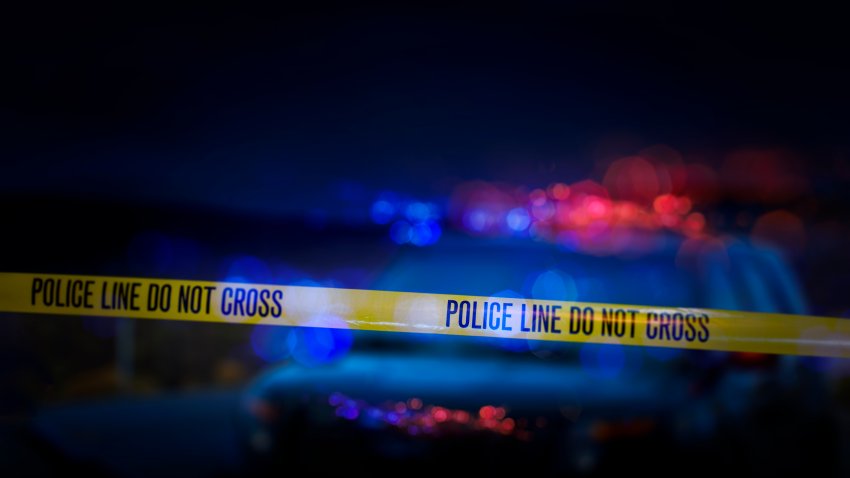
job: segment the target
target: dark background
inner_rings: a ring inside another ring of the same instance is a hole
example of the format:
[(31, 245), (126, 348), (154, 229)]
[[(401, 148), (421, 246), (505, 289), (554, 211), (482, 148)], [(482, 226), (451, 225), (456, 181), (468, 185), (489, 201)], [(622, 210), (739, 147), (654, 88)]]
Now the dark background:
[(334, 179), (354, 179), (375, 187), (393, 186), (432, 194), (444, 178), (479, 178), (534, 182), (553, 177), (578, 178), (591, 174), (594, 160), (663, 142), (685, 153), (716, 157), (741, 146), (783, 146), (803, 152), (811, 174), (831, 178), (837, 166), (847, 178), (848, 38), (837, 12), (777, 6), (724, 8), (713, 4), (615, 5), (592, 2), (539, 2), (525, 6), (475, 5), (395, 5), (346, 7), (318, 4), (309, 9), (128, 8), (47, 6), (4, 14), (2, 115), (3, 155), (9, 162), (1, 183), (4, 190), (117, 196), (142, 200), (185, 201), (275, 212), (294, 212), (322, 201)]

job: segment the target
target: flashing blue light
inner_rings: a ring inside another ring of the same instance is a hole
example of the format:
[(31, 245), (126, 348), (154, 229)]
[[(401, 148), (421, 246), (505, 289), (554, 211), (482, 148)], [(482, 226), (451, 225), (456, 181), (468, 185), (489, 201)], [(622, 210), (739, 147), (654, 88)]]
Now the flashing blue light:
[(574, 280), (570, 275), (556, 270), (547, 270), (538, 275), (533, 284), (532, 289), (532, 296), (534, 299), (547, 300), (557, 300), (570, 301), (575, 300), (578, 296), (577, 288)]
[(308, 274), (305, 272), (287, 265), (279, 265), (274, 268), (274, 275), (277, 282), (275, 283), (286, 284), (294, 284), (308, 278)]
[(272, 281), (272, 275), (269, 268), (264, 262), (257, 258), (252, 256), (240, 256), (233, 260), (228, 269), (225, 281), (230, 282), (257, 282), (268, 283)]
[(584, 344), (580, 350), (580, 360), (584, 371), (590, 375), (602, 378), (609, 379), (616, 378), (624, 368), (626, 361), (625, 353), (622, 345), (606, 344)]
[(303, 365), (310, 367), (317, 366), (339, 359), (349, 351), (353, 343), (353, 333), (346, 329), (299, 328), (291, 330), (286, 340), (287, 349), (294, 359)]
[(466, 213), (463, 218), (463, 225), (469, 230), (480, 232), (484, 231), (487, 226), (488, 220), (488, 215), (486, 211), (479, 209), (473, 209)]
[(355, 401), (349, 399), (344, 402), (336, 411), (336, 415), (349, 420), (355, 420), (360, 416), (360, 411)]
[(282, 360), (288, 357), (290, 353), (287, 347), (287, 341), (290, 331), (289, 329), (274, 326), (258, 325), (252, 331), (250, 339), (251, 345), (255, 354), (267, 362), (274, 362)]
[(392, 220), (396, 213), (396, 206), (387, 200), (379, 199), (373, 203), (371, 210), (371, 216), (373, 221), (377, 224), (387, 224)]
[(407, 243), (411, 241), (411, 235), (412, 229), (409, 223), (403, 220), (400, 220), (393, 223), (390, 230), (390, 236), (393, 241), (398, 244), (403, 244)]
[(496, 298), (505, 298), (524, 299), (525, 297), (520, 293), (511, 289), (505, 289), (492, 294), (491, 297)]
[(309, 278), (303, 278), (293, 283), (292, 285), (306, 287), (323, 287), (323, 285), (319, 282)]
[(421, 202), (412, 202), (405, 208), (405, 217), (412, 222), (423, 222), (427, 220), (432, 219), (436, 216), (435, 206)]
[(442, 233), (440, 226), (434, 221), (426, 221), (426, 222), (415, 224), (410, 230), (409, 235), (409, 239), (411, 243), (417, 246), (427, 246), (436, 243)]
[(527, 229), (531, 222), (531, 218), (525, 208), (514, 208), (507, 213), (506, 220), (507, 224), (510, 229), (516, 232), (521, 232)]

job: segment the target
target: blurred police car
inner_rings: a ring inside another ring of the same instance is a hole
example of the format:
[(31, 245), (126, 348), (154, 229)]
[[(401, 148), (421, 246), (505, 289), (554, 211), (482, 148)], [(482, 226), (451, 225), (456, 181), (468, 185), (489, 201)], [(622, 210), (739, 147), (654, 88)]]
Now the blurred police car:
[[(297, 470), (345, 474), (355, 463), (375, 474), (397, 474), (400, 470), (443, 471), (448, 463), (473, 471), (550, 474), (626, 472), (639, 464), (662, 474), (723, 471), (729, 466), (772, 463), (778, 471), (799, 470), (803, 463), (818, 462), (833, 468), (836, 454), (805, 436), (823, 436), (831, 430), (818, 394), (823, 382), (797, 358), (599, 344), (558, 344), (513, 340), (356, 332), (343, 330), (255, 327), (249, 329), (252, 351), (274, 364), (242, 390), (215, 390), (122, 397), (41, 407), (29, 427), (44, 453), (61, 456), (66, 467), (119, 476), (199, 476), (288, 473)], [(210, 252), (205, 256), (177, 241), (166, 242), (158, 235), (144, 235), (139, 247), (138, 223), (126, 226), (132, 256), (139, 273), (210, 278), (219, 273), (209, 267), (219, 253), (264, 237), (266, 242), (248, 245), (272, 258), (278, 249), (337, 275), (351, 263), (369, 272), (341, 285), (389, 290), (694, 307), (735, 308), (776, 312), (804, 312), (804, 303), (790, 269), (774, 254), (739, 243), (683, 258), (681, 237), (663, 236), (651, 252), (637, 256), (594, 256), (549, 243), (510, 238), (483, 238), (448, 232), (430, 247), (389, 247), (379, 237), (356, 228), (334, 230), (297, 226), (277, 226), (300, 232), (272, 245), (267, 222), (232, 224), (216, 235), (180, 220), (184, 216), (158, 214), (150, 223), (201, 241)], [(257, 259), (235, 258), (222, 279), (270, 280), (256, 271)], [(78, 249), (98, 258), (104, 251), (82, 245)], [(811, 407), (795, 399), (804, 388)], [(327, 286), (331, 283), (300, 281), (301, 285)], [(109, 267), (91, 272), (114, 273)], [(194, 324), (172, 324), (184, 330)], [(223, 219), (215, 217), (218, 231)]]
[[(472, 471), (556, 474), (564, 472), (597, 473), (624, 472), (642, 464), (662, 474), (677, 474), (699, 462), (699, 473), (721, 468), (707, 457), (724, 452), (729, 459), (748, 461), (769, 450), (807, 448), (798, 440), (773, 434), (772, 429), (739, 427), (777, 404), (799, 387), (796, 360), (788, 357), (627, 347), (615, 344), (557, 344), (514, 340), (357, 334), (359, 346), (339, 360), (322, 367), (284, 365), (268, 371), (251, 386), (241, 400), (243, 440), (254, 470), (285, 470), (298, 465), (329, 472), (344, 472), (352, 463), (367, 464), (371, 472), (395, 473), (399, 466), (438, 472), (449, 463)], [(690, 265), (682, 264), (679, 240), (669, 236), (656, 252), (639, 258), (599, 257), (566, 251), (550, 244), (508, 239), (483, 240), (450, 234), (432, 248), (402, 248), (374, 285), (375, 289), (692, 307), (741, 308), (760, 311), (802, 313), (804, 306), (791, 272), (775, 254), (740, 244), (695, 259)], [(735, 447), (755, 439), (764, 446), (750, 446), (750, 457), (734, 453)], [(793, 465), (773, 456), (778, 471)]]

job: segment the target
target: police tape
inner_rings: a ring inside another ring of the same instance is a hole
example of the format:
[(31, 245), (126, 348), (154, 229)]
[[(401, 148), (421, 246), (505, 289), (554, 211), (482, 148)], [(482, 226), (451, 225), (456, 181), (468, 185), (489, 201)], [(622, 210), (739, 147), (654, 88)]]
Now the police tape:
[(375, 331), (418, 333), (582, 343), (602, 343), (687, 349), (837, 357), (850, 357), (850, 320), (824, 317), (687, 308), (657, 307), (497, 297), (489, 297), (226, 282), (117, 277), (15, 273), (0, 273), (0, 312), (15, 313), (86, 316), (330, 328)]

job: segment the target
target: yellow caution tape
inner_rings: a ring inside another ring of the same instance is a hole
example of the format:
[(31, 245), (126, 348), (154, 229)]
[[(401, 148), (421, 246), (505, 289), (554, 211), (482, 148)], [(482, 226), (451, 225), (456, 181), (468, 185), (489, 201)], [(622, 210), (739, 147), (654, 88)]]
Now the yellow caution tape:
[(423, 333), (584, 343), (588, 342), (689, 349), (842, 357), (850, 357), (850, 321), (838, 318), (686, 308), (656, 307), (528, 299), (255, 284), (164, 279), (16, 273), (0, 273), (0, 312), (117, 317), (226, 323), (316, 327), (393, 332)]

